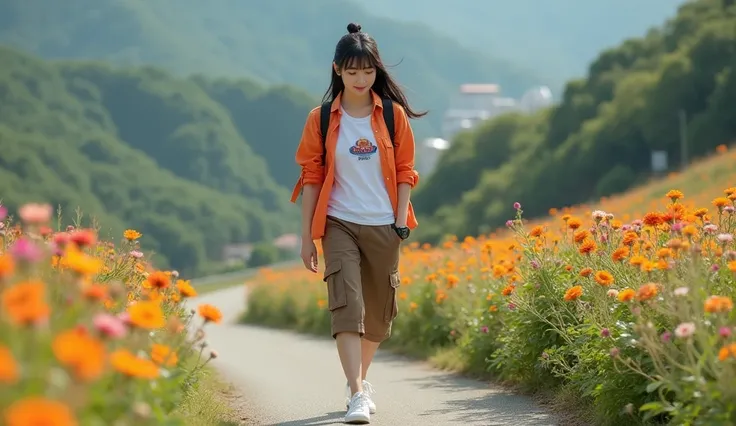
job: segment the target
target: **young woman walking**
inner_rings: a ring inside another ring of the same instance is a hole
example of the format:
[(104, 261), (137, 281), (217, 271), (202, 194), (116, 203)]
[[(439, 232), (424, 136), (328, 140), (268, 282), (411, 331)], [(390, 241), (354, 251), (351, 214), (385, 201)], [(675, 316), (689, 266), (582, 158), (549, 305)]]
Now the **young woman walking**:
[(376, 41), (353, 23), (337, 43), (331, 73), (331, 82), (321, 106), (309, 113), (295, 158), (302, 170), (292, 196), (292, 203), (302, 194), (302, 241), (301, 256), (306, 268), (317, 273), (318, 257), (314, 241), (321, 238), (325, 261), (324, 280), (327, 285), (332, 334), (348, 384), (346, 423), (370, 423), (370, 413), (376, 412), (371, 396), (373, 389), (365, 377), (379, 344), (390, 336), (391, 324), (397, 313), (396, 291), (400, 284), (398, 269), (400, 244), (418, 224), (410, 200), (410, 192), (420, 178), (414, 168), (415, 142), (408, 118), (417, 118), (427, 114), (413, 111), (398, 85), (387, 71), (380, 57)]

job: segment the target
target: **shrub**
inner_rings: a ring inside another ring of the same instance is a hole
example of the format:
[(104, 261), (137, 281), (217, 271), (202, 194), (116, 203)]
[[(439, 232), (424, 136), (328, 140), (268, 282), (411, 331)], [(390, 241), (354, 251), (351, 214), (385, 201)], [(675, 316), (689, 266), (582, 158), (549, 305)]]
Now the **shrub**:
[[(201, 369), (216, 356), (215, 352), (203, 353), (204, 326), (220, 321), (221, 315), (215, 306), (199, 305), (199, 320), (181, 306), (181, 300), (197, 295), (190, 282), (178, 278), (177, 272), (154, 270), (137, 244), (141, 234), (134, 230), (125, 231), (122, 243), (116, 247), (112, 242), (99, 240), (96, 230), (71, 226), (63, 231), (50, 228), (52, 209), (49, 205), (27, 204), (19, 209), (19, 223), (7, 218), (7, 210), (0, 206), (0, 376), (0, 422), (9, 426), (45, 424), (62, 426), (131, 424), (150, 425), (177, 425), (185, 422), (172, 414), (184, 394), (196, 384)], [(186, 327), (195, 320), (198, 324), (193, 337), (187, 336)]]
[[(399, 312), (387, 347), (428, 357), (469, 372), (485, 372), (533, 390), (575, 396), (576, 408), (587, 407), (597, 418), (595, 424), (622, 424), (653, 423), (719, 425), (736, 424), (736, 317), (732, 304), (736, 293), (736, 213), (736, 188), (728, 188), (705, 209), (683, 203), (683, 193), (675, 189), (664, 194), (665, 204), (637, 220), (596, 209), (586, 215), (557, 212), (552, 221), (531, 223), (523, 219), (521, 205), (516, 206), (517, 217), (507, 222), (507, 230), (476, 238), (449, 238), (438, 248), (412, 243), (404, 247), (400, 267)], [(254, 279), (248, 307), (252, 321), (326, 334), (324, 327), (303, 327), (305, 319), (329, 326), (329, 314), (325, 308), (326, 289), (320, 278), (303, 271), (268, 272)], [(448, 352), (454, 353), (454, 360), (448, 361)]]

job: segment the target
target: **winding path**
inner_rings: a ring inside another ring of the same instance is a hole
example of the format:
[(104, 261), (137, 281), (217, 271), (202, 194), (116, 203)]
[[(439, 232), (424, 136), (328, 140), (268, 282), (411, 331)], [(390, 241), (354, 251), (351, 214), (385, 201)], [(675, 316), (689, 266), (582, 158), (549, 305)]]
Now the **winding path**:
[[(236, 324), (237, 318), (244, 308), (246, 295), (243, 287), (235, 287), (205, 294), (189, 302), (192, 307), (203, 302), (217, 305), (224, 314), (223, 324), (208, 328), (208, 342), (220, 355), (212, 364), (235, 388), (244, 402), (248, 417), (244, 424), (261, 425), (326, 425), (341, 424), (345, 411), (344, 402), (345, 382), (332, 339), (307, 336), (289, 332)], [(529, 398), (512, 394), (502, 388), (433, 369), (426, 364), (379, 351), (369, 373), (369, 379), (377, 392), (374, 396), (378, 412), (371, 416), (371, 425), (492, 425), (537, 426), (558, 424), (554, 418), (539, 407)]]

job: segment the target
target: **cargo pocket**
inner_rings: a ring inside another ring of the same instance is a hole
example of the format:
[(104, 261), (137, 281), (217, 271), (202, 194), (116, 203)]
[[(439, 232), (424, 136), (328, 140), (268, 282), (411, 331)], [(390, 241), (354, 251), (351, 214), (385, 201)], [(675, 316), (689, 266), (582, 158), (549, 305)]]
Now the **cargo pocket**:
[(343, 278), (341, 270), (341, 262), (338, 259), (327, 264), (324, 275), (324, 280), (327, 284), (328, 294), (328, 307), (331, 312), (347, 305), (347, 298), (345, 281)]
[(390, 274), (389, 277), (389, 286), (384, 315), (384, 321), (388, 323), (392, 321), (396, 317), (398, 313), (398, 307), (397, 290), (400, 285), (400, 277), (398, 271)]

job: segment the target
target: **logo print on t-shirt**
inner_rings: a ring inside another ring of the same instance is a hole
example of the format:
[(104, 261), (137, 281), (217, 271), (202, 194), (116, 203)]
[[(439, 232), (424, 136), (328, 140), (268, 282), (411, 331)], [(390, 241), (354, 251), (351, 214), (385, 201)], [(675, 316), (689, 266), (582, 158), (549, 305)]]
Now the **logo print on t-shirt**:
[(350, 153), (359, 157), (359, 160), (369, 160), (373, 154), (377, 151), (377, 146), (372, 144), (369, 140), (364, 138), (360, 138), (355, 144), (354, 146), (350, 147), (349, 151)]

